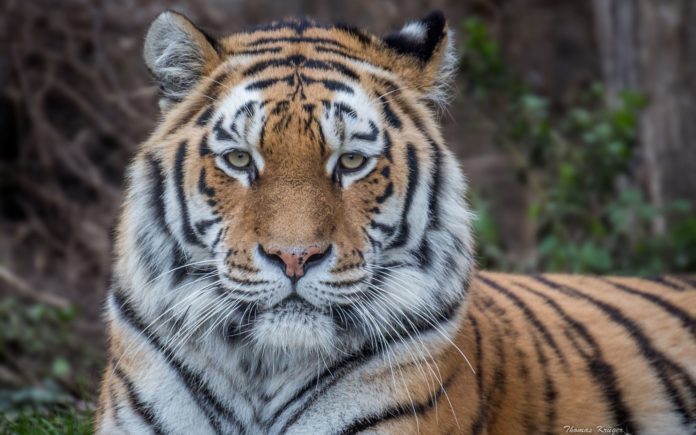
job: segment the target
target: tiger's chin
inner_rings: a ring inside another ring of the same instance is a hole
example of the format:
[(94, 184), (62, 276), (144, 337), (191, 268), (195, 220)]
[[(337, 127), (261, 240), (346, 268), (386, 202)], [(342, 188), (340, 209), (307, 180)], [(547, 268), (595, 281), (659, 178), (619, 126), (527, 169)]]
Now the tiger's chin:
[(285, 356), (294, 356), (299, 357), (320, 354), (329, 355), (337, 346), (337, 333), (336, 326), (329, 315), (305, 302), (293, 300), (287, 303), (270, 308), (258, 314), (250, 331), (251, 340), (261, 351), (279, 353)]

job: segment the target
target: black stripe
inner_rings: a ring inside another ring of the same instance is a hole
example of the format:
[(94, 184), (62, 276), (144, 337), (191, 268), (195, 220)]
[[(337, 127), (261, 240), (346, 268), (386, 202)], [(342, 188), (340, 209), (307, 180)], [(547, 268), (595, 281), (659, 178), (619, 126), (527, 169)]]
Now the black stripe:
[(352, 287), (365, 281), (365, 277), (356, 280), (330, 281), (321, 281), (320, 283), (328, 286), (334, 288), (345, 288)]
[(390, 171), (391, 167), (389, 165), (385, 165), (380, 172), (380, 176), (381, 174), (384, 178), (389, 179), (390, 177)]
[(300, 77), (303, 82), (309, 85), (316, 83), (322, 84), (323, 86), (332, 91), (339, 91), (344, 92), (349, 94), (353, 94), (354, 90), (348, 85), (338, 81), (330, 79), (316, 79), (312, 77), (308, 76), (304, 74), (300, 74)]
[(225, 70), (220, 73), (211, 80), (208, 86), (202, 94), (202, 99), (204, 103), (209, 103), (217, 99), (222, 89), (226, 87), (224, 82), (227, 80), (231, 73), (231, 70)]
[(226, 131), (222, 125), (223, 117), (221, 116), (214, 125), (213, 130), (215, 137), (218, 141), (229, 141), (233, 140), (232, 136)]
[(255, 107), (256, 101), (248, 101), (243, 105), (239, 107), (232, 118), (232, 122), (231, 123), (232, 125), (231, 129), (235, 125), (238, 118), (243, 114), (249, 118), (253, 118), (255, 113)]
[(203, 235), (204, 235), (211, 226), (217, 223), (221, 222), (222, 218), (218, 217), (217, 218), (200, 221), (195, 223), (195, 228), (198, 234)]
[(384, 147), (382, 152), (389, 162), (393, 163), (393, 159), (391, 151), (392, 151), (392, 147), (393, 145), (389, 134), (387, 130), (384, 130)]
[(425, 414), (435, 407), (440, 398), (445, 394), (447, 389), (452, 383), (457, 374), (455, 374), (445, 381), (439, 389), (429, 396), (428, 401), (417, 403), (399, 404), (386, 409), (376, 414), (365, 416), (354, 421), (337, 433), (341, 435), (351, 435), (356, 434), (383, 423), (389, 421), (406, 417), (413, 417)]
[(666, 277), (656, 276), (658, 277), (647, 277), (643, 278), (643, 279), (656, 283), (674, 290), (681, 291), (686, 290), (682, 287), (678, 285), (667, 280)]
[[(335, 54), (344, 57), (344, 58), (360, 62), (366, 62), (366, 59), (350, 54), (343, 50), (336, 49), (331, 47), (316, 46), (314, 47), (317, 52), (321, 52)], [(385, 70), (389, 71), (389, 69), (382, 66)]]
[(174, 177), (174, 181), (181, 212), (182, 227), (182, 231), (185, 239), (188, 243), (205, 248), (206, 247), (200, 240), (195, 233), (191, 225), (187, 203), (187, 199), (185, 195), (184, 174), (184, 167), (187, 151), (187, 142), (183, 141), (179, 146), (175, 158)]
[(431, 229), (438, 229), (440, 224), (439, 202), (441, 194), (442, 178), (442, 168), (441, 168), (443, 157), (439, 146), (428, 136), (428, 142), (430, 145), (432, 153), (434, 157), (433, 162), (433, 174), (432, 181), (429, 193), (429, 203), (428, 207), (429, 211), (429, 223), (428, 227)]
[(685, 329), (691, 334), (692, 338), (696, 341), (696, 320), (690, 314), (659, 296), (636, 289), (623, 284), (618, 283), (608, 279), (603, 279), (603, 281), (620, 290), (647, 300), (662, 308), (673, 316), (679, 319)]
[(393, 226), (382, 223), (372, 220), (370, 222), (370, 226), (381, 231), (386, 235), (384, 236), (390, 237), (395, 232), (396, 228)]
[(208, 145), (208, 135), (206, 132), (203, 136), (199, 145), (199, 156), (202, 158), (206, 156), (213, 154)]
[(679, 365), (668, 358), (661, 352), (654, 348), (650, 340), (645, 334), (640, 326), (633, 320), (627, 317), (616, 307), (604, 302), (566, 285), (559, 284), (541, 275), (536, 275), (535, 279), (557, 291), (575, 298), (584, 300), (594, 305), (609, 317), (613, 322), (622, 327), (631, 335), (647, 363), (651, 366), (667, 392), (668, 397), (679, 414), (680, 414), (685, 425), (696, 419), (696, 410), (689, 409), (673, 380), (688, 387), (687, 397), (696, 397), (696, 386), (687, 373)]
[(255, 55), (271, 53), (277, 53), (282, 51), (283, 47), (265, 47), (267, 48), (249, 49), (247, 50), (231, 51), (226, 54), (233, 55)]
[(473, 420), (470, 432), (473, 435), (482, 435), (485, 426), (487, 426), (487, 415), (486, 411), (487, 405), (487, 401), (485, 396), (483, 383), (485, 366), (483, 363), (483, 352), (482, 339), (478, 324), (478, 323), (473, 316), (469, 315), (469, 319), (472, 325), (474, 331), (476, 347), (476, 357), (477, 361), (476, 372), (478, 405), (478, 410), (476, 414), (476, 418)]
[(336, 102), (332, 104), (335, 108), (337, 113), (341, 115), (345, 115), (351, 118), (355, 119), (357, 116), (357, 111), (352, 107), (343, 102)]
[(123, 429), (121, 427), (123, 423), (119, 414), (121, 409), (116, 393), (113, 383), (108, 384), (109, 400), (109, 404), (113, 415), (115, 427)]
[(443, 158), (443, 154), (438, 144), (433, 140), (424, 124), (411, 107), (406, 102), (397, 97), (396, 101), (403, 112), (406, 114), (417, 129), (425, 138), (431, 149), (431, 153), (433, 157), (433, 175), (430, 187), (428, 210), (429, 208), (429, 229), (439, 229), (439, 200), (441, 195), (442, 179), (443, 174), (441, 168)]
[(214, 111), (214, 107), (210, 107), (205, 110), (197, 120), (196, 123), (199, 126), (205, 126), (210, 120)]
[(376, 141), (379, 133), (379, 129), (374, 122), (370, 120), (369, 123), (370, 128), (370, 132), (366, 133), (354, 133), (351, 135), (351, 139), (356, 139), (368, 142), (372, 142)]
[(266, 280), (254, 280), (239, 278), (234, 277), (226, 273), (224, 276), (229, 280), (235, 283), (235, 284), (246, 285), (262, 285), (269, 284), (270, 282)]
[(246, 90), (262, 90), (272, 86), (280, 82), (285, 82), (289, 85), (294, 85), (294, 76), (295, 75), (291, 74), (286, 76), (278, 78), (274, 78), (258, 80), (246, 86)]
[(557, 426), (556, 428), (557, 404), (558, 392), (552, 377), (551, 376), (551, 372), (548, 368), (548, 358), (536, 335), (532, 334), (533, 343), (537, 357), (537, 361), (541, 366), (541, 370), (544, 380), (544, 400), (546, 407), (546, 419), (547, 421), (545, 433), (550, 435), (556, 432)]
[(287, 112), (289, 109), (290, 105), (290, 101), (288, 100), (281, 100), (276, 102), (271, 111), (271, 115), (276, 115)]
[(296, 67), (305, 62), (306, 60), (305, 56), (301, 55), (292, 55), (283, 59), (271, 58), (260, 61), (250, 66), (242, 73), (244, 77), (257, 74), (269, 68), (280, 67), (284, 66), (288, 67), (292, 66)]
[(339, 62), (333, 61), (326, 61), (327, 64), (331, 66), (334, 70), (338, 71), (342, 74), (354, 80), (358, 80), (359, 78), (358, 74), (353, 70), (346, 65)]
[(218, 244), (221, 240), (224, 232), (224, 228), (220, 228), (220, 229), (217, 234), (215, 239), (211, 246), (211, 251), (212, 249), (213, 253)]
[(393, 187), (393, 183), (390, 181), (385, 188), (384, 192), (380, 195), (375, 198), (378, 204), (379, 203), (384, 203), (387, 199), (391, 197), (394, 191)]
[[(571, 317), (554, 299), (522, 283), (516, 282), (515, 284), (540, 298), (562, 318), (565, 324), (572, 328), (573, 333), (565, 333), (571, 341), (574, 348), (586, 362), (590, 374), (595, 380), (597, 386), (603, 391), (604, 395), (609, 402), (609, 411), (613, 413), (613, 421), (623, 429), (625, 433), (638, 433), (629, 408), (624, 400), (622, 391), (619, 387), (619, 382), (613, 366), (606, 361), (601, 348), (584, 324)], [(583, 351), (586, 346), (593, 350), (589, 354)], [(577, 343), (580, 338), (587, 346)], [(548, 365), (543, 361), (544, 366)]]
[(383, 112), (385, 119), (389, 124), (393, 128), (400, 130), (402, 126), (402, 122), (398, 115), (394, 112), (389, 103), (384, 97), (381, 97), (381, 103)]
[(159, 258), (158, 253), (153, 248), (150, 242), (151, 238), (150, 227), (142, 226), (136, 229), (136, 235), (135, 246), (136, 252), (140, 258), (140, 262), (147, 271), (148, 275), (150, 281), (154, 281), (163, 274), (164, 270)]
[(188, 263), (188, 261), (185, 254), (178, 243), (174, 241), (171, 254), (172, 258), (172, 266), (171, 270), (173, 270), (172, 283), (174, 289), (177, 285), (184, 280), (189, 273), (189, 268), (183, 266)]
[(692, 291), (696, 291), (696, 278), (687, 276), (675, 276), (677, 277), (673, 277), (673, 279), (678, 279), (680, 282), (685, 284), (684, 290)]
[(164, 178), (161, 163), (151, 154), (147, 154), (147, 160), (150, 166), (151, 186), (151, 198), (150, 203), (154, 204), (155, 216), (156, 221), (163, 230), (163, 231), (170, 232), (166, 220), (166, 212), (164, 200)]
[(367, 231), (364, 227), (362, 228), (361, 228), (363, 232), (367, 238), (371, 246), (374, 251), (380, 251), (382, 247), (382, 243), (374, 239)]
[(237, 269), (246, 272), (254, 273), (258, 273), (260, 271), (257, 269), (244, 265), (233, 262), (227, 262), (227, 266), (232, 269)]
[(199, 174), (198, 187), (199, 193), (210, 198), (215, 196), (215, 189), (209, 186), (206, 181), (206, 168), (202, 167)]
[(345, 49), (346, 47), (342, 44), (335, 40), (326, 38), (306, 37), (265, 37), (254, 40), (247, 44), (249, 46), (260, 45), (272, 43), (298, 43), (321, 44), (326, 44)]
[(217, 435), (222, 433), (220, 423), (214, 412), (216, 412), (237, 428), (240, 433), (244, 433), (243, 426), (233, 410), (224, 406), (208, 388), (202, 377), (189, 369), (177, 358), (169, 347), (162, 344), (153, 331), (146, 327), (144, 322), (140, 319), (135, 310), (121, 293), (117, 290), (113, 290), (111, 294), (115, 305), (121, 318), (132, 328), (139, 332), (157, 352), (162, 354), (172, 370), (176, 373), (194, 400), (206, 417)]
[(183, 117), (179, 119), (174, 123), (172, 128), (166, 133), (169, 135), (171, 135), (190, 123), (190, 122), (202, 109), (209, 101), (207, 98), (203, 97), (202, 98), (195, 100), (189, 104)]
[(418, 183), (419, 173), (419, 169), (417, 157), (414, 145), (409, 143), (407, 146), (408, 181), (403, 211), (401, 217), (399, 231), (396, 237), (385, 249), (389, 249), (402, 246), (407, 242), (410, 230), (410, 225), (408, 221), (408, 217)]
[[(349, 86), (337, 81), (328, 79), (317, 80), (322, 84), (328, 89), (332, 91), (337, 91), (344, 92), (349, 94), (353, 94), (354, 90)], [(307, 79), (306, 75), (304, 78)]]
[(385, 268), (380, 268), (375, 271), (372, 276), (370, 280), (369, 287), (372, 288), (378, 288), (383, 285), (386, 279), (390, 276), (391, 272), (388, 268), (384, 267)]
[(415, 252), (416, 257), (420, 263), (421, 269), (426, 269), (430, 267), (432, 263), (432, 251), (429, 243), (426, 236), (424, 236), (419, 246)]
[(212, 101), (216, 100), (221, 90), (224, 86), (224, 81), (226, 81), (230, 73), (229, 71), (224, 71), (211, 79), (207, 87), (200, 95), (201, 95), (199, 99), (192, 102), (188, 107), (186, 114), (179, 120), (175, 123), (173, 127), (169, 130), (168, 134), (172, 134), (189, 124), (189, 123), (200, 110)]
[(148, 403), (143, 401), (137, 392), (133, 383), (123, 371), (115, 362), (112, 362), (113, 370), (114, 373), (124, 385), (128, 398), (129, 403), (132, 409), (136, 412), (155, 434), (160, 435), (164, 435), (165, 432), (152, 406)]
[(546, 327), (539, 319), (536, 315), (535, 312), (516, 295), (506, 288), (495, 282), (481, 275), (478, 275), (478, 279), (494, 290), (503, 295), (522, 311), (527, 321), (541, 334), (545, 341), (554, 351), (558, 358), (567, 369), (569, 364), (564, 356), (550, 332)]

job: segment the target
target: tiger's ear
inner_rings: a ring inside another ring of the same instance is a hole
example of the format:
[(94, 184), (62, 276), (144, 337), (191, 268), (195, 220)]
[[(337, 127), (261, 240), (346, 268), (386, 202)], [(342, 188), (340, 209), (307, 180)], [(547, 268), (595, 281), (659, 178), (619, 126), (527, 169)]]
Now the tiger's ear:
[(448, 28), (446, 20), (441, 11), (433, 11), (421, 20), (406, 23), (400, 31), (384, 37), (382, 41), (386, 47), (398, 56), (395, 63), (397, 72), (415, 88), (426, 94), (428, 98), (438, 105), (444, 105), (449, 101), (448, 89), (457, 67), (457, 56), (454, 48), (452, 32)]
[(144, 46), (144, 57), (146, 65), (158, 83), (161, 94), (160, 106), (163, 111), (169, 108), (173, 104), (184, 99), (204, 75), (210, 72), (220, 61), (219, 47), (218, 42), (194, 25), (189, 19), (182, 15), (171, 11), (164, 11), (151, 24), (146, 36)]

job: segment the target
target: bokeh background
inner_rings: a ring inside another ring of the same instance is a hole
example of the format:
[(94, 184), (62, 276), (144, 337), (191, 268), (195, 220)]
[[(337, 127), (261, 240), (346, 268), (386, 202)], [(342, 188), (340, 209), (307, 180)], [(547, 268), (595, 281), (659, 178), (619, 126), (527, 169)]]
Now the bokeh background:
[(349, 22), (383, 35), (436, 8), (444, 11), (457, 36), (461, 65), (452, 93), (453, 103), (441, 114), (446, 140), (459, 156), (470, 181), (469, 198), (478, 214), (479, 261), (482, 267), (522, 272), (545, 271), (635, 274), (687, 273), (696, 271), (696, 53), (696, 3), (690, 0), (430, 0), (377, 1), (373, 0), (207, 0), (185, 1), (141, 0), (1, 0), (0, 13), (0, 433), (87, 433), (105, 343), (100, 313), (110, 274), (112, 234), (122, 195), (124, 167), (158, 119), (157, 92), (141, 60), (141, 43), (148, 25), (158, 12), (170, 8), (183, 13), (218, 36), (289, 15), (307, 15), (324, 22)]

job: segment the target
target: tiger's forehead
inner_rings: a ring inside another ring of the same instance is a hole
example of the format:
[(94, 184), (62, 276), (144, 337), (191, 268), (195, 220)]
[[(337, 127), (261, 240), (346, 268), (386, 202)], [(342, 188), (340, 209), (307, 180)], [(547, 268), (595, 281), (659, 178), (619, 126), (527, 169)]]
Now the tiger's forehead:
[(356, 54), (366, 49), (376, 38), (356, 28), (340, 24), (334, 25), (321, 24), (305, 19), (290, 19), (253, 28), (248, 31), (234, 34), (222, 39), (221, 43), (225, 53), (229, 55), (236, 55), (273, 53), (278, 54), (297, 45), (313, 46), (314, 50), (321, 53), (333, 53), (343, 55)]
[(364, 88), (358, 74), (352, 72), (349, 67), (335, 60), (307, 57), (304, 53), (313, 49), (314, 43), (296, 44), (284, 56), (248, 56), (247, 60), (233, 57), (225, 67), (236, 72), (237, 80), (229, 82), (225, 91), (220, 94), (213, 117), (213, 136), (219, 147), (231, 147), (250, 150), (257, 148), (263, 151), (272, 151), (292, 145), (291, 151), (298, 153), (307, 148), (318, 150), (320, 154), (327, 155), (336, 150), (356, 151), (368, 155), (378, 155), (381, 149), (379, 138), (381, 120), (378, 108), (378, 99), (370, 95), (369, 89)]
[[(370, 89), (371, 80), (376, 75), (386, 79), (398, 80), (397, 76), (391, 73), (390, 60), (383, 50), (377, 50), (378, 39), (359, 30), (342, 25), (328, 26), (305, 20), (289, 20), (257, 28), (248, 32), (231, 35), (221, 40), (222, 64), (209, 73), (211, 97), (215, 98), (217, 93), (245, 81), (247, 89), (263, 91), (267, 99), (320, 100), (330, 100), (334, 92), (353, 93), (353, 88), (350, 83), (362, 84), (365, 89)], [(285, 89), (278, 85), (287, 85)]]

